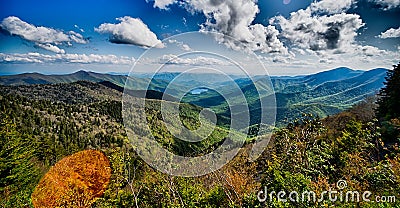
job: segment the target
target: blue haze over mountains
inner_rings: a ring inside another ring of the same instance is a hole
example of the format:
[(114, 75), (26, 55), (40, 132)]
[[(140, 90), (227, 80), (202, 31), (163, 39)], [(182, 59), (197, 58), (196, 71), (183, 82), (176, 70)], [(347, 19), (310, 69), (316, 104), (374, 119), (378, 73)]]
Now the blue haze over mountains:
[[(260, 111), (260, 104), (257, 100), (253, 98), (258, 96), (255, 86), (267, 88), (273, 86), (274, 90), (270, 89), (271, 93), (275, 93), (277, 108), (277, 125), (284, 124), (286, 120), (290, 120), (303, 113), (311, 113), (323, 117), (340, 112), (363, 100), (369, 96), (375, 95), (384, 85), (387, 69), (379, 68), (367, 71), (357, 70), (342, 67), (310, 75), (289, 77), (290, 76), (275, 76), (269, 77), (256, 76), (251, 79), (235, 76), (230, 76), (240, 88), (248, 100), (250, 112), (254, 119), (250, 122), (255, 125), (258, 119), (257, 116)], [(183, 86), (195, 89), (201, 86), (205, 83), (212, 84), (216, 90), (205, 90), (200, 93), (192, 94), (188, 91), (181, 101), (194, 104), (203, 107), (211, 108), (219, 115), (219, 119), (226, 122), (229, 121), (230, 112), (226, 102), (221, 95), (221, 93), (235, 93), (231, 85), (233, 82), (227, 82), (223, 75), (209, 74), (189, 74), (182, 80), (176, 80), (173, 85), (168, 86), (172, 89), (168, 91), (170, 95), (174, 96), (180, 93)], [(79, 71), (72, 74), (60, 75), (45, 75), (37, 73), (30, 73), (6, 76), (0, 76), (0, 85), (21, 85), (42, 84), (69, 83), (84, 80), (94, 82), (108, 82), (107, 87), (113, 87), (122, 90), (128, 75), (104, 74), (85, 71)], [(142, 90), (146, 89), (147, 83), (151, 83), (148, 89), (163, 92), (168, 85), (180, 73), (162, 73), (156, 75), (150, 82), (151, 76), (144, 74), (131, 75), (128, 79), (132, 79), (135, 86), (125, 86), (129, 89)], [(270, 85), (265, 85), (265, 83), (270, 83)]]

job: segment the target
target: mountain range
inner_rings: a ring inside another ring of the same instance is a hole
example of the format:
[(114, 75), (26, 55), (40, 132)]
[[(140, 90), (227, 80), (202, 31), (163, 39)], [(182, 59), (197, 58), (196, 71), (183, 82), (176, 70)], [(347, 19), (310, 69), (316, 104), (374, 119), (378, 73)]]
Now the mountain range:
[[(264, 88), (268, 93), (261, 95), (265, 97), (275, 95), (277, 110), (277, 124), (284, 124), (286, 120), (294, 118), (303, 113), (311, 113), (323, 117), (340, 112), (363, 100), (367, 97), (375, 95), (384, 85), (387, 69), (379, 68), (367, 71), (357, 70), (343, 67), (304, 76), (273, 76), (269, 77), (257, 76), (249, 78), (235, 76), (231, 77), (243, 93), (247, 99), (252, 120), (250, 124), (255, 124), (259, 121), (260, 105), (260, 99), (265, 99), (257, 94), (257, 89)], [(84, 71), (79, 71), (71, 74), (61, 75), (45, 75), (37, 73), (29, 73), (6, 76), (0, 76), (0, 85), (10, 85), (14, 86), (23, 85), (69, 83), (83, 80), (86, 81), (102, 83), (104, 86), (122, 91), (124, 86), (131, 90), (149, 90), (147, 97), (160, 99), (161, 95), (156, 92), (164, 92), (168, 86), (169, 99), (185, 94), (181, 101), (213, 109), (219, 117), (220, 124), (229, 124), (230, 108), (221, 94), (228, 94), (232, 97), (241, 94), (231, 86), (233, 82), (227, 82), (225, 76), (213, 74), (186, 74), (175, 80), (179, 73), (162, 73), (153, 77), (147, 74), (140, 74), (134, 76), (106, 74)], [(202, 90), (198, 93), (183, 92), (183, 89), (195, 89), (199, 87), (212, 85), (214, 90)], [(173, 84), (169, 83), (174, 80)]]

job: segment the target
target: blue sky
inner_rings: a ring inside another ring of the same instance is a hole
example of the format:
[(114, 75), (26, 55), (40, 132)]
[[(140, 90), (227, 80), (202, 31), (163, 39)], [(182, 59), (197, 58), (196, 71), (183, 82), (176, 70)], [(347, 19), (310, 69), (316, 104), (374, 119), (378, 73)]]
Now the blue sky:
[[(70, 73), (82, 69), (101, 72), (127, 73), (144, 52), (156, 43), (152, 57), (146, 56), (146, 62), (150, 68), (152, 63), (159, 62), (165, 56), (169, 57), (198, 50), (223, 51), (222, 47), (235, 51), (245, 51), (255, 54), (266, 67), (270, 74), (281, 75), (307, 74), (342, 66), (358, 69), (369, 69), (379, 67), (389, 68), (400, 61), (400, 2), (396, 0), (326, 0), (316, 1), (282, 0), (256, 1), (250, 0), (154, 0), (78, 1), (74, 0), (64, 1), (54, 1), (46, 0), (38, 1), (16, 0), (8, 1), (0, 0), (0, 74), (13, 74), (27, 72), (38, 72), (50, 74)], [(212, 37), (215, 42), (205, 41), (201, 35), (173, 37), (175, 35), (195, 31), (212, 31), (223, 35)], [(199, 65), (198, 59), (192, 58), (174, 60), (174, 66), (178, 67), (192, 65)], [(234, 57), (241, 56), (244, 65), (247, 55), (238, 53)], [(240, 44), (229, 38), (230, 36), (236, 39)]]

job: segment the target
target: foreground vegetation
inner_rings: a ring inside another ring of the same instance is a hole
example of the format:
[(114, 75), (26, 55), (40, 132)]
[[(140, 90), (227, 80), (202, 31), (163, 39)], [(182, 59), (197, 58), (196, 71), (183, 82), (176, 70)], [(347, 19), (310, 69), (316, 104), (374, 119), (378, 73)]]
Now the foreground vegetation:
[[(326, 207), (333, 205), (337, 207), (400, 207), (400, 121), (400, 114), (396, 104), (400, 99), (399, 88), (400, 64), (389, 74), (385, 88), (381, 91), (377, 102), (370, 98), (346, 111), (323, 119), (307, 114), (292, 121), (285, 127), (277, 129), (268, 147), (257, 161), (250, 161), (248, 157), (252, 143), (246, 144), (235, 158), (221, 169), (204, 176), (190, 178), (170, 176), (156, 171), (137, 156), (130, 145), (122, 124), (120, 93), (99, 84), (87, 82), (78, 82), (70, 84), (38, 85), (27, 87), (1, 87), (0, 102), (1, 113), (0, 136), (0, 207), (32, 207), (38, 194), (33, 194), (36, 187), (47, 188), (48, 198), (55, 197), (57, 186), (44, 186), (40, 181), (46, 173), (52, 172), (58, 161), (69, 160), (67, 156), (89, 149), (98, 150), (106, 156), (111, 169), (111, 174), (107, 180), (108, 184), (104, 191), (86, 192), (80, 189), (74, 189), (85, 174), (76, 170), (69, 170), (77, 176), (71, 179), (73, 194), (57, 198), (59, 206), (68, 206), (79, 200), (96, 198), (81, 206), (104, 207)], [(204, 143), (199, 143), (193, 147), (177, 141), (161, 124), (157, 108), (159, 101), (153, 100), (148, 110), (148, 121), (155, 126), (152, 131), (157, 133), (158, 141), (175, 153), (184, 155), (203, 154), (212, 149), (222, 141), (227, 132), (222, 128), (217, 131)], [(335, 200), (313, 200), (281, 201), (276, 195), (280, 190), (288, 194), (292, 192), (302, 193), (312, 191), (319, 197), (325, 191), (346, 191), (371, 192), (370, 201), (355, 201)], [(189, 128), (196, 128), (198, 108), (190, 105), (183, 105), (180, 116), (184, 124)], [(396, 201), (377, 203), (376, 198), (383, 196), (396, 196)], [(260, 200), (260, 190), (264, 195), (267, 188), (269, 194), (274, 191), (275, 195)], [(82, 169), (93, 163), (82, 160), (81, 165)], [(346, 181), (347, 185), (338, 187), (337, 181)]]

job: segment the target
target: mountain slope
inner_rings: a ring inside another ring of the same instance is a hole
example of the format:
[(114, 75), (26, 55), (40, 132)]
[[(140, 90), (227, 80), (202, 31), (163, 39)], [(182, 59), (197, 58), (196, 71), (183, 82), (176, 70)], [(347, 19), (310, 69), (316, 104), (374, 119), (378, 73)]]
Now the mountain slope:
[[(63, 126), (69, 131), (74, 131), (80, 129), (79, 134), (83, 143), (78, 145), (86, 145), (92, 141), (91, 138), (96, 136), (102, 136), (100, 132), (108, 132), (107, 125), (117, 127), (122, 132), (116, 132), (125, 135), (123, 132), (122, 105), (122, 93), (121, 88), (108, 82), (103, 82), (97, 83), (86, 81), (77, 81), (79, 82), (67, 83), (12, 86), (0, 86), (0, 106), (8, 110), (5, 114), (10, 114), (14, 116), (21, 115), (11, 109), (17, 108), (14, 105), (21, 107), (21, 111), (26, 111), (33, 112), (41, 115), (35, 120), (31, 122), (31, 117), (26, 120), (20, 122), (28, 122), (29, 125), (36, 125), (36, 121), (42, 116), (46, 123), (62, 124), (69, 123)], [(198, 142), (187, 142), (177, 138), (169, 132), (166, 126), (161, 113), (161, 104), (164, 102), (172, 102), (173, 97), (166, 95), (168, 101), (161, 100), (162, 96), (162, 92), (152, 91), (147, 91), (147, 97), (151, 99), (145, 99), (145, 110), (147, 118), (147, 122), (138, 123), (136, 119), (131, 122), (125, 120), (125, 125), (134, 124), (135, 136), (145, 137), (149, 136), (140, 134), (146, 132), (149, 127), (155, 138), (162, 144), (177, 154), (194, 155), (203, 154), (214, 149), (218, 143), (226, 139), (229, 132), (225, 129), (217, 126), (214, 128), (208, 120), (198, 115), (203, 108), (186, 103), (179, 103), (179, 115), (174, 115), (177, 119), (173, 120), (170, 127), (174, 128), (183, 124), (190, 129), (197, 129), (200, 125), (204, 125), (213, 130), (207, 138)], [(125, 111), (133, 118), (139, 118), (143, 109), (138, 109), (137, 105), (133, 105), (132, 111)], [(104, 120), (107, 116), (109, 123), (103, 125), (100, 121)], [(50, 134), (56, 134), (58, 130), (52, 128)], [(93, 133), (93, 125), (100, 125)], [(133, 97), (129, 100), (136, 100), (139, 98)], [(237, 131), (232, 134), (239, 134)], [(135, 96), (139, 92), (134, 92)], [(23, 115), (19, 118), (23, 120)]]
[(93, 72), (89, 72), (81, 70), (71, 74), (59, 75), (45, 75), (37, 73), (26, 73), (17, 75), (3, 76), (0, 77), (0, 84), (5, 85), (19, 85), (42, 84), (68, 83), (74, 82), (82, 80), (96, 82), (105, 80), (109, 81), (113, 81), (119, 83), (124, 83), (126, 79), (126, 76), (118, 75), (110, 75), (97, 73)]
[[(297, 117), (303, 113), (311, 113), (323, 117), (340, 112), (365, 99), (366, 97), (374, 95), (383, 87), (387, 70), (380, 68), (367, 71), (357, 71), (346, 68), (339, 68), (307, 76), (289, 77), (271, 77), (271, 82), (274, 87), (277, 109), (277, 123), (282, 124), (285, 120)], [(249, 79), (240, 79), (236, 81), (244, 93), (249, 104), (250, 112), (252, 118), (256, 118), (260, 111), (260, 105), (257, 99), (258, 95), (255, 86), (262, 87), (268, 91), (268, 87), (261, 83), (269, 83), (269, 78), (263, 77), (254, 77), (254, 83)], [(219, 95), (212, 91), (208, 91), (198, 96), (188, 96), (185, 101), (204, 107), (212, 108), (214, 111), (219, 112), (226, 117), (230, 115), (227, 104)], [(229, 86), (225, 86), (219, 89), (230, 94), (235, 93)]]
[(334, 69), (330, 70), (321, 72), (311, 75), (306, 76), (303, 78), (307, 80), (305, 81), (308, 85), (313, 86), (321, 84), (327, 82), (337, 81), (351, 78), (359, 75), (363, 73), (363, 71), (358, 70), (354, 70), (344, 67)]
[[(0, 77), (0, 85), (7, 85), (54, 84), (61, 83), (69, 83), (81, 80), (99, 83), (122, 93), (125, 85), (126, 93), (142, 97), (149, 82), (151, 83), (147, 90), (146, 97), (152, 99), (161, 99), (163, 93), (168, 85), (170, 95), (166, 95), (167, 100), (177, 101), (174, 96), (181, 94), (183, 90), (203, 86), (215, 86), (215, 90), (210, 90), (197, 94), (186, 93), (182, 101), (203, 107), (212, 109), (218, 114), (219, 124), (229, 123), (230, 112), (229, 107), (222, 94), (232, 99), (231, 106), (240, 105), (240, 94), (244, 92), (249, 108), (253, 124), (259, 122), (260, 104), (257, 89), (265, 89), (263, 96), (267, 97), (275, 92), (277, 108), (277, 122), (282, 123), (286, 120), (297, 116), (302, 113), (312, 113), (322, 117), (342, 111), (359, 102), (369, 96), (376, 94), (383, 85), (387, 70), (380, 68), (368, 71), (354, 70), (342, 67), (306, 76), (284, 77), (268, 77), (256, 76), (251, 79), (247, 78), (235, 77), (235, 83), (239, 86), (240, 91), (231, 86), (230, 82), (226, 82), (227, 78), (211, 74), (186, 74), (174, 84), (169, 84), (170, 81), (177, 77), (180, 73), (165, 73), (157, 74), (151, 81), (146, 74), (132, 76), (104, 74), (92, 72), (80, 71), (66, 75), (45, 75), (34, 73)], [(30, 87), (21, 87), (21, 91)], [(41, 87), (46, 91), (46, 86)]]
[[(150, 81), (146, 78), (129, 77), (125, 75), (117, 75), (105, 74), (93, 72), (85, 71), (81, 70), (71, 74), (59, 75), (45, 75), (37, 73), (27, 73), (16, 75), (4, 76), (0, 76), (0, 85), (11, 85), (15, 86), (20, 85), (45, 84), (70, 83), (78, 81), (86, 81), (95, 82), (108, 81), (115, 84), (119, 86), (125, 86), (126, 80), (129, 79), (131, 85), (126, 87), (133, 89), (146, 89), (147, 85)], [(151, 82), (150, 89), (163, 90), (168, 83), (164, 81), (160, 80), (155, 80)]]

